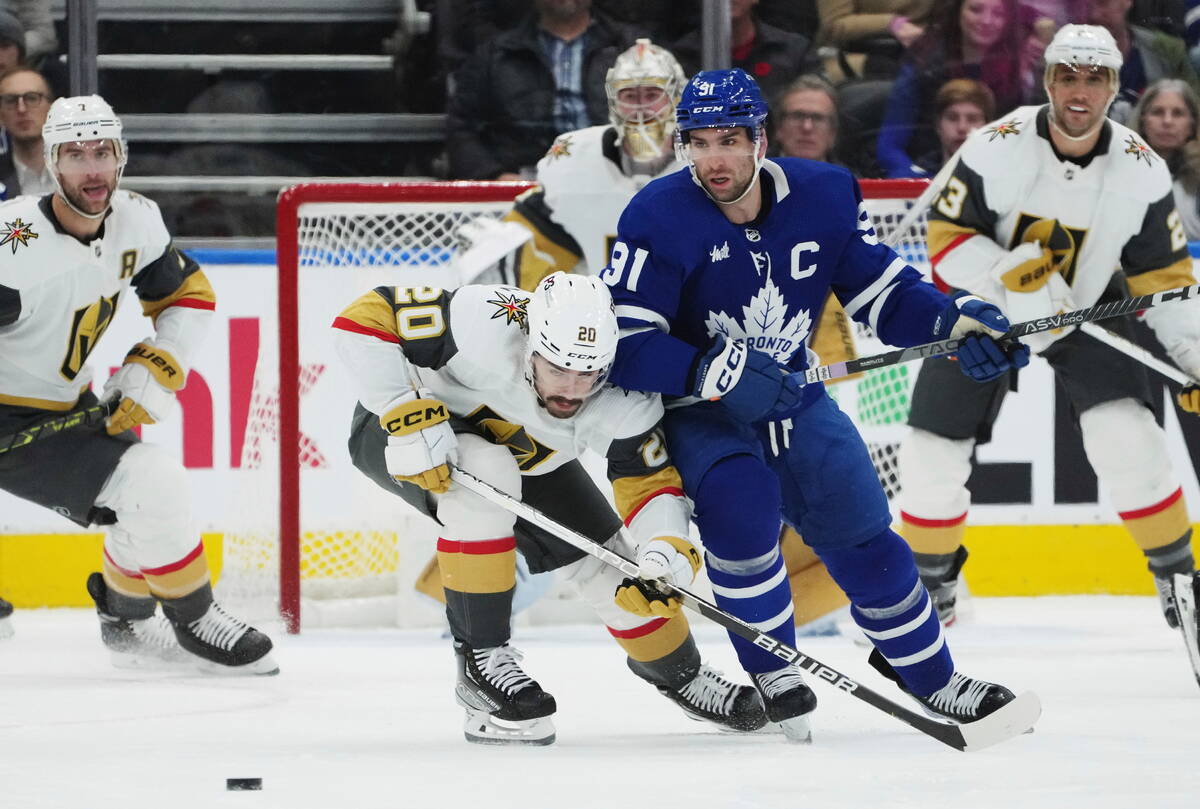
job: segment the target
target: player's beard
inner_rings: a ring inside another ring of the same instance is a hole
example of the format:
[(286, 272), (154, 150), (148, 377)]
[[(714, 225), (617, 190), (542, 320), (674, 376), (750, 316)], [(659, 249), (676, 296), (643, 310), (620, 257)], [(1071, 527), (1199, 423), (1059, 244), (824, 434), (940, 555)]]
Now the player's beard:
[(550, 396), (548, 397), (540, 397), (540, 401), (543, 407), (553, 418), (564, 419), (570, 418), (577, 414), (583, 403), (583, 399), (571, 399), (559, 396)]
[[(76, 209), (92, 215), (100, 214), (107, 210), (111, 203), (112, 197), (116, 189), (116, 180), (94, 180), (86, 179), (72, 186), (63, 181), (60, 174), (60, 185), (63, 196)], [(103, 201), (94, 200), (85, 195), (83, 191), (85, 187), (95, 187), (104, 186), (106, 191)]]
[(711, 174), (701, 178), (707, 192), (714, 199), (720, 202), (731, 202), (738, 199), (744, 195), (755, 178), (755, 172), (753, 168), (743, 177), (740, 172), (730, 171), (715, 173), (729, 178), (730, 182), (724, 186), (718, 187), (713, 186), (710, 180)]

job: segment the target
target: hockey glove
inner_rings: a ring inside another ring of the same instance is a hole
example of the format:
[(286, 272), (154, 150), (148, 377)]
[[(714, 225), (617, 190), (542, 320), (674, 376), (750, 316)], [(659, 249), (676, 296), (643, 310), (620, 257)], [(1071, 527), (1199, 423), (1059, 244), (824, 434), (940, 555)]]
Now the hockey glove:
[(659, 536), (645, 543), (638, 553), (639, 578), (626, 578), (617, 588), (615, 598), (616, 604), (630, 613), (647, 617), (673, 617), (679, 614), (682, 605), (678, 596), (668, 594), (659, 589), (656, 582), (661, 581), (682, 587), (691, 584), (701, 564), (699, 552), (688, 540), (674, 536)]
[(1177, 393), (1177, 400), (1179, 407), (1189, 413), (1200, 415), (1200, 386), (1193, 384), (1189, 384)]
[(457, 439), (449, 423), (450, 414), (444, 403), (431, 397), (427, 389), (405, 393), (389, 404), (379, 421), (389, 435), (388, 443), (384, 450), (386, 467), (389, 473), (398, 480), (414, 484), (433, 493), (441, 494), (447, 491), (451, 481), (448, 463), (456, 462)]
[(1029, 349), (1016, 341), (1000, 343), (995, 338), (1004, 334), (1010, 323), (997, 306), (970, 295), (960, 294), (952, 298), (952, 305), (939, 317), (934, 339), (966, 339), (954, 355), (964, 373), (980, 383), (997, 378), (1012, 368), (1025, 367), (1029, 361)]
[(1013, 292), (1026, 293), (1041, 289), (1059, 269), (1059, 265), (1055, 262), (1053, 252), (1048, 248), (1044, 248), (1038, 241), (1022, 243), (998, 260), (991, 270), (992, 277), (1003, 285), (1005, 289)]
[(175, 351), (168, 346), (148, 339), (134, 345), (127, 354), (121, 368), (108, 379), (103, 388), (102, 397), (104, 401), (119, 400), (117, 407), (108, 419), (106, 430), (109, 435), (116, 435), (143, 424), (154, 424), (167, 416), (175, 399), (176, 392), (184, 387), (188, 371), (175, 358)]
[[(992, 278), (1001, 285), (1005, 312), (1012, 321), (1020, 322), (1047, 317), (1075, 308), (1070, 292), (1070, 287), (1060, 272), (1061, 267), (1051, 250), (1034, 241), (1021, 244), (1001, 257), (991, 269)], [(1034, 351), (1041, 353), (1056, 341), (1074, 331), (1074, 325), (1026, 336), (1025, 343)]]
[(801, 399), (800, 385), (769, 355), (747, 348), (742, 341), (726, 339), (724, 335), (717, 335), (711, 348), (699, 358), (693, 377), (692, 394), (698, 398), (718, 400), (740, 421), (748, 423), (758, 421), (776, 412), (785, 412), (798, 404)]

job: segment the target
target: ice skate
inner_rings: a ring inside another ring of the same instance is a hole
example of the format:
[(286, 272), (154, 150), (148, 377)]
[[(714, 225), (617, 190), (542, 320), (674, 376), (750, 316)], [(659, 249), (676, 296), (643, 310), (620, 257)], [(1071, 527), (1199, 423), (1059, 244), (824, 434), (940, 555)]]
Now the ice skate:
[(520, 668), (521, 653), (507, 645), (476, 649), (463, 642), (455, 641), (455, 650), (458, 672), (455, 694), (456, 700), (466, 711), (464, 734), (468, 742), (483, 744), (510, 744), (549, 745), (557, 738), (551, 716), (557, 709), (554, 697), (546, 692)]
[(192, 668), (195, 659), (180, 647), (172, 627), (165, 617), (157, 613), (146, 619), (131, 619), (113, 615), (109, 603), (107, 586), (101, 573), (91, 573), (85, 585), (94, 601), (100, 621), (101, 637), (110, 654), (114, 667), (125, 669), (157, 669)]
[(874, 668), (897, 685), (919, 703), (927, 714), (936, 718), (947, 720), (959, 724), (972, 722), (987, 716), (1013, 701), (1016, 697), (1010, 690), (1000, 685), (968, 677), (957, 672), (953, 673), (948, 683), (940, 689), (927, 696), (918, 696), (912, 693), (877, 648), (871, 654), (869, 661)]
[(696, 675), (686, 683), (676, 688), (661, 685), (656, 686), (660, 693), (679, 705), (688, 717), (698, 721), (710, 722), (725, 730), (744, 731), (753, 731), (763, 727), (767, 721), (764, 704), (753, 686), (739, 685), (724, 678), (721, 673), (702, 664)]
[(213, 601), (201, 617), (189, 622), (171, 621), (179, 645), (193, 657), (202, 672), (225, 675), (277, 675), (280, 669), (270, 654), (273, 644), (269, 637), (226, 612), (219, 603)]
[(775, 723), (790, 741), (807, 743), (811, 741), (811, 728), (808, 717), (818, 704), (816, 696), (804, 681), (799, 670), (790, 665), (776, 671), (750, 675), (760, 692), (765, 705), (766, 715), (770, 722)]
[(12, 637), (14, 632), (11, 622), (11, 616), (13, 612), (12, 604), (8, 602), (4, 599), (0, 597), (0, 640)]
[[(960, 545), (955, 552), (943, 562), (941, 555), (914, 554), (921, 580), (928, 591), (943, 626), (951, 626), (957, 618), (958, 582), (961, 571), (968, 557), (967, 549)], [(929, 564), (931, 558), (942, 562), (935, 566)], [(949, 567), (944, 567), (948, 561)]]
[(1174, 578), (1174, 596), (1177, 609), (1177, 621), (1184, 637), (1185, 644), (1195, 677), (1200, 685), (1200, 640), (1197, 635), (1200, 631), (1200, 617), (1197, 613), (1196, 604), (1200, 597), (1200, 574), (1176, 574)]
[(1170, 628), (1175, 629), (1180, 627), (1177, 601), (1175, 591), (1175, 577), (1170, 575), (1162, 576), (1154, 575), (1154, 581), (1164, 619)]

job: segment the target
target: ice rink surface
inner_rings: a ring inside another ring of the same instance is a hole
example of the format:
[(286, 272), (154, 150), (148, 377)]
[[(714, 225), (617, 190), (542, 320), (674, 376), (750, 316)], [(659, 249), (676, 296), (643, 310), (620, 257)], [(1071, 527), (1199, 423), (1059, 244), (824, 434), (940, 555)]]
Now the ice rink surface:
[[(737, 807), (769, 809), (997, 807), (1073, 809), (1194, 807), (1200, 791), (1200, 689), (1190, 673), (1179, 633), (1165, 628), (1155, 599), (1127, 597), (1047, 597), (1032, 599), (974, 599), (974, 619), (950, 630), (959, 670), (1039, 693), (1045, 710), (1035, 732), (979, 753), (962, 753), (943, 746), (851, 697), (818, 683), (813, 745), (788, 745), (781, 736), (727, 734), (694, 722), (627, 671), (617, 645), (596, 625), (520, 628), (513, 643), (526, 654), (525, 668), (558, 698), (558, 743), (549, 747), (498, 748), (466, 744), (461, 733), (462, 711), (452, 701), (453, 654), (436, 631), (324, 630), (289, 638), (276, 633), (279, 677), (231, 679), (114, 670), (102, 648), (94, 615), (84, 610), (20, 611), (15, 617), (17, 636), (0, 644), (0, 806), (4, 809), (98, 809), (135, 806), (299, 809), (577, 807)], [(900, 701), (904, 696), (867, 669), (865, 651), (844, 637), (802, 638), (798, 648)], [(705, 623), (696, 632), (706, 659), (745, 682), (722, 632)], [(262, 792), (226, 792), (228, 777), (262, 777)]]

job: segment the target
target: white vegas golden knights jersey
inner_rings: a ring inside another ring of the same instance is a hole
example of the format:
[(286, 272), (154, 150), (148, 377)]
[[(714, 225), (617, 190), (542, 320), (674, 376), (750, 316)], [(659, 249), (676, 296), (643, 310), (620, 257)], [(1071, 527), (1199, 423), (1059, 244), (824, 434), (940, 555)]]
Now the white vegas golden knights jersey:
[(202, 309), (213, 309), (213, 292), (194, 262), (173, 248), (157, 204), (137, 194), (118, 190), (98, 235), (86, 244), (61, 230), (50, 206), (51, 197), (22, 196), (0, 205), (0, 404), (56, 410), (69, 410), (92, 379), (86, 361), (133, 287), (147, 315), (154, 317), (173, 304)]
[(621, 167), (621, 149), (617, 142), (617, 130), (611, 126), (596, 126), (560, 135), (537, 165), (538, 187), (520, 196), (506, 220), (520, 223), (533, 232), (535, 239), (524, 247), (519, 258), (516, 277), (521, 288), (531, 289), (545, 276), (557, 270), (596, 274), (606, 265), (620, 214), (634, 194), (651, 180), (678, 171), (684, 165), (672, 159), (657, 175), (625, 175)]
[(1129, 128), (1108, 120), (1090, 159), (1074, 162), (1058, 157), (1050, 142), (1046, 106), (1023, 107), (972, 134), (961, 150), (959, 164), (930, 211), (929, 254), (937, 277), (945, 283), (1003, 303), (1003, 287), (989, 275), (994, 261), (1021, 242), (1037, 240), (1054, 251), (1060, 274), (1069, 286), (1071, 302), (1076, 309), (1096, 304), (1117, 270), (1123, 270), (1134, 296), (1194, 284), (1186, 238), (1174, 203), (1171, 178), (1163, 160)]
[(377, 287), (346, 308), (333, 324), (338, 331), (338, 351), (358, 383), (358, 396), (364, 407), (379, 415), (403, 391), (422, 386), (447, 405), (452, 415), (489, 440), (510, 448), (523, 475), (544, 475), (575, 459), (586, 447), (609, 460), (610, 477), (643, 476), (667, 464), (658, 426), (664, 412), (658, 395), (624, 391), (608, 385), (588, 398), (574, 417), (560, 420), (545, 412), (525, 379), (526, 309), (529, 294), (514, 287), (498, 285), (467, 285), (452, 291), (433, 288)]

